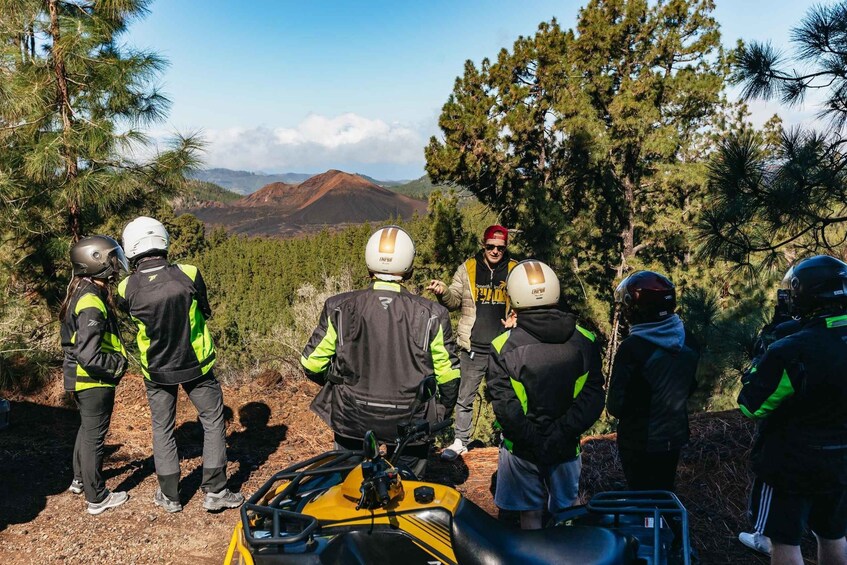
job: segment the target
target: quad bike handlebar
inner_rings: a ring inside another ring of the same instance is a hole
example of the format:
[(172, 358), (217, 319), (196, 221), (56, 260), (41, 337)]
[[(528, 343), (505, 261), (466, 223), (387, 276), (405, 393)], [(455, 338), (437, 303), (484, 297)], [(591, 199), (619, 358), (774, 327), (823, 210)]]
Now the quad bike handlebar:
[(399, 463), (400, 457), (406, 446), (411, 442), (422, 440), (443, 430), (452, 425), (452, 418), (433, 424), (424, 420), (420, 420), (398, 425), (397, 447), (392, 455), (387, 459), (382, 457), (379, 450), (373, 449), (375, 441), (370, 431), (364, 439), (365, 446), (364, 450), (367, 460), (362, 463), (363, 482), (360, 488), (361, 496), (355, 510), (362, 508), (370, 510), (387, 507), (394, 497), (402, 493), (402, 485), (401, 474), (395, 466)]

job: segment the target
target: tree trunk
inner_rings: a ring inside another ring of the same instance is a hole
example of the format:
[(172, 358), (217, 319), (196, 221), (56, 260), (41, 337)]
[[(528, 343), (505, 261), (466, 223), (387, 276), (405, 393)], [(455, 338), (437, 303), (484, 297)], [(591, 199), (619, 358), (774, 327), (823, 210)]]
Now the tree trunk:
[[(624, 199), (625, 221), (621, 227), (621, 260), (617, 268), (617, 280), (619, 281), (623, 278), (629, 267), (628, 261), (634, 257), (636, 250), (634, 242), (634, 221), (633, 223), (635, 183), (632, 179), (625, 177), (622, 184)], [(608, 375), (610, 375), (618, 345), (618, 336), (620, 321), (621, 309), (616, 307), (613, 315), (612, 326), (612, 332), (606, 352), (605, 367)]]
[(621, 264), (619, 276), (623, 276), (623, 273), (627, 271), (628, 262), (634, 255), (635, 246), (634, 241), (634, 225), (633, 221), (635, 184), (633, 180), (629, 178), (624, 178), (623, 184), (625, 217), (627, 217), (621, 230), (622, 247), (621, 252)]
[(56, 77), (57, 91), (57, 105), (61, 116), (63, 131), (61, 152), (66, 163), (66, 180), (68, 199), (68, 227), (73, 243), (81, 238), (81, 206), (73, 186), (79, 174), (76, 153), (73, 149), (69, 139), (72, 133), (72, 112), (64, 59), (64, 55), (59, 45), (60, 35), (58, 12), (58, 0), (49, 0), (48, 5), (51, 23), (50, 30), (52, 41), (52, 56), (54, 73)]
[(604, 362), (604, 373), (610, 378), (614, 360), (619, 344), (619, 331), (621, 311), (620, 307), (615, 307), (612, 324), (612, 329), (608, 345), (606, 350), (606, 354)]

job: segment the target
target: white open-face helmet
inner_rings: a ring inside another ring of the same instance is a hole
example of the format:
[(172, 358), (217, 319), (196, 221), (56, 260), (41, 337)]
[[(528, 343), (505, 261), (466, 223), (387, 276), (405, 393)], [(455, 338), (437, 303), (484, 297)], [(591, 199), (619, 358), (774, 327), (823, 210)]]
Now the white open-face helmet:
[(366, 264), (370, 272), (377, 278), (383, 280), (394, 281), (403, 280), (408, 277), (411, 273), (415, 255), (415, 246), (409, 234), (399, 226), (385, 226), (373, 233), (367, 243), (365, 253)]
[(511, 271), (506, 282), (507, 290), (512, 307), (516, 309), (524, 309), (545, 306), (552, 306), (558, 304), (560, 293), (560, 286), (558, 278), (552, 269), (544, 263), (537, 260), (530, 259), (518, 263)]
[(169, 244), (169, 235), (163, 224), (153, 218), (141, 216), (128, 223), (123, 232), (123, 245), (126, 256), (131, 260), (136, 259), (152, 251), (167, 251)]

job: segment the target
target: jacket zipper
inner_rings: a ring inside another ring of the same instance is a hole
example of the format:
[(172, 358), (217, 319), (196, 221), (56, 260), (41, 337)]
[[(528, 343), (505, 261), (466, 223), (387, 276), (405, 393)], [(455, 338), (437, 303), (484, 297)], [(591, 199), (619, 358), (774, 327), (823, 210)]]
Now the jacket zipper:
[(425, 351), (429, 351), (429, 341), (428, 339), (432, 325), (433, 321), (437, 320), (437, 316), (431, 316), (428, 321), (425, 333), (424, 332), (422, 347)]
[(339, 346), (344, 346), (343, 333), (343, 318), (341, 308), (337, 308), (334, 310), (338, 313), (337, 318), (338, 322), (337, 335)]

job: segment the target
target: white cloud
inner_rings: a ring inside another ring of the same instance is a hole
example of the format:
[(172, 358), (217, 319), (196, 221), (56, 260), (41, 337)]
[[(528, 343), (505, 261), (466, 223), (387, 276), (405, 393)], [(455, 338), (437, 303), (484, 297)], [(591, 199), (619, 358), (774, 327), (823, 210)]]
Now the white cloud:
[(351, 113), (333, 117), (311, 114), (293, 128), (281, 127), (273, 129), (266, 127), (215, 129), (203, 130), (202, 135), (207, 144), (204, 160), (207, 166), (252, 170), (299, 171), (319, 171), (334, 168), (347, 169), (366, 166), (406, 166), (422, 169), (424, 160), (423, 153), (426, 138), (420, 130), (408, 125), (367, 118)]
[[(817, 92), (811, 92), (801, 105), (787, 106), (776, 100), (753, 99), (746, 102), (750, 113), (750, 120), (755, 127), (760, 127), (776, 113), (782, 118), (784, 127), (803, 126), (801, 127), (822, 130), (828, 125), (817, 117), (824, 99), (823, 93)], [(741, 90), (737, 88), (731, 91), (731, 95), (739, 96)]]

